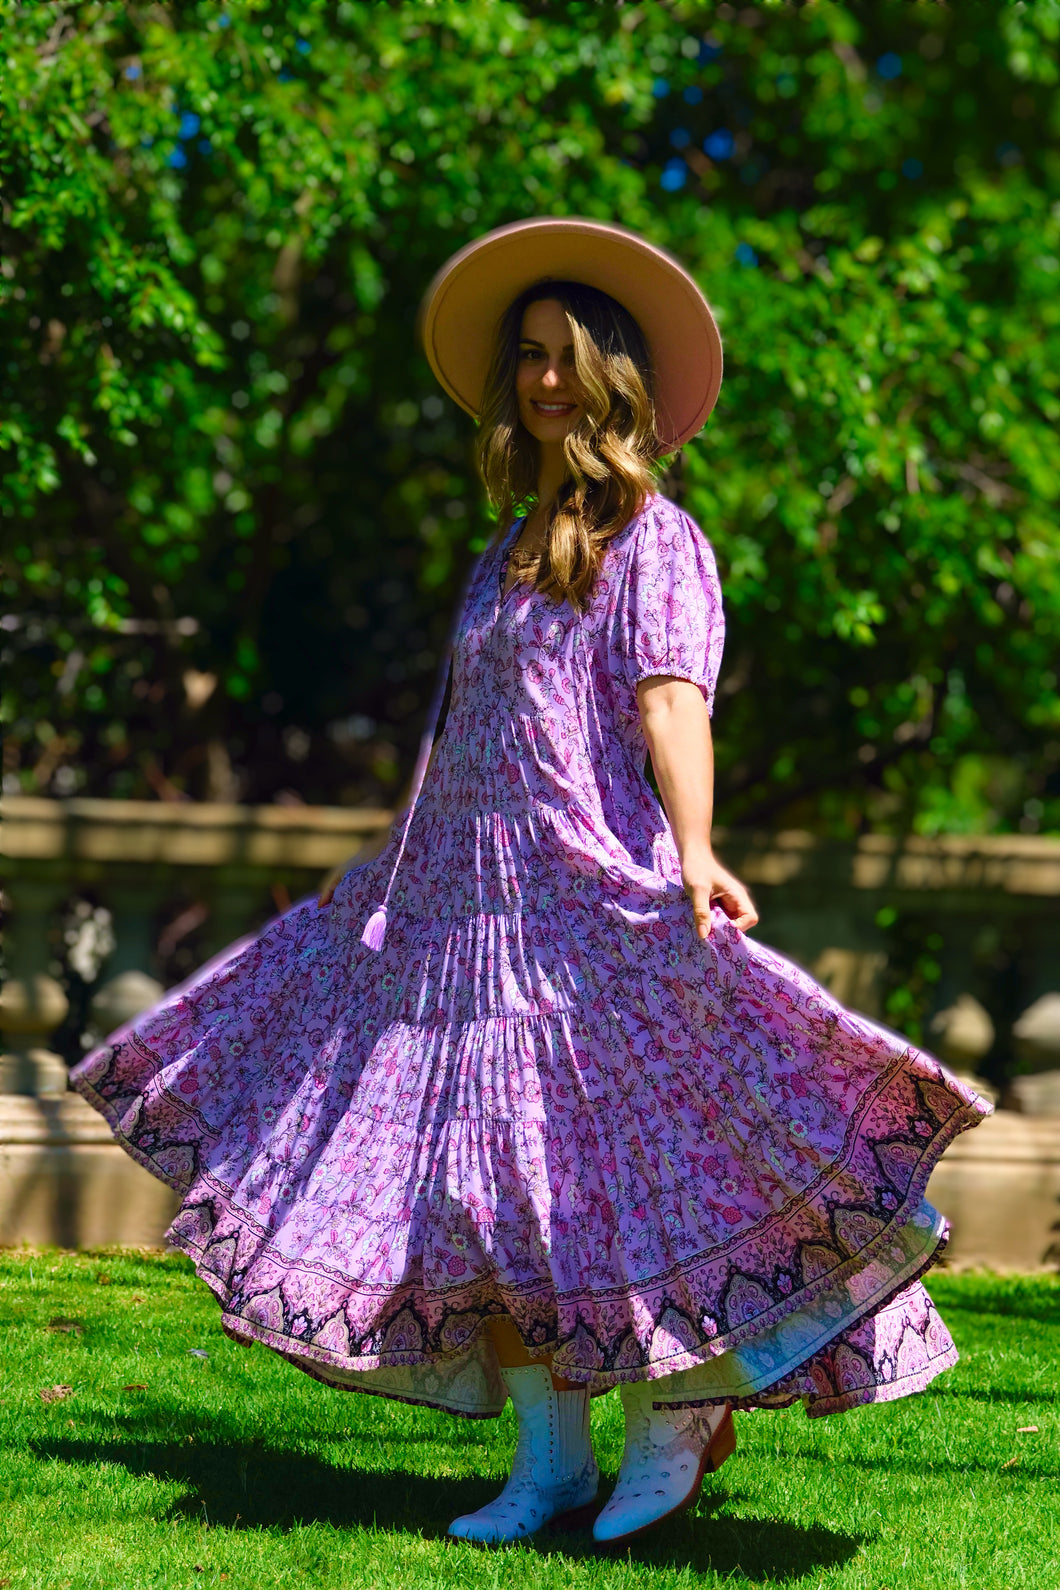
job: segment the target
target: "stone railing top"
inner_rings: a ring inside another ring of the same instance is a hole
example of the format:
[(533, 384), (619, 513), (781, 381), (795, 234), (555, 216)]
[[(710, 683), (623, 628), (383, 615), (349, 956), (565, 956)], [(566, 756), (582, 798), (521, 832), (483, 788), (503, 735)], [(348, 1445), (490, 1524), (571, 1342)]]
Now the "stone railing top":
[[(0, 804), (0, 853), (15, 862), (163, 862), (171, 865), (327, 868), (345, 859), (367, 839), (390, 826), (394, 813), (382, 809), (204, 803), (5, 797)], [(847, 843), (801, 831), (716, 830), (716, 842), (750, 884), (778, 885), (811, 877), (853, 889), (978, 890), (1035, 896), (1060, 896), (1060, 837), (1032, 835), (891, 836), (873, 833)]]
[(853, 841), (832, 840), (799, 830), (764, 832), (715, 830), (718, 847), (729, 847), (748, 883), (783, 884), (815, 873), (850, 887), (868, 889), (890, 888), (935, 891), (945, 889), (999, 891), (1009, 894), (1060, 896), (1060, 835), (941, 835), (937, 836), (866, 834)]
[(369, 837), (388, 827), (394, 814), (381, 809), (267, 805), (250, 806), (216, 803), (128, 801), (93, 799), (50, 800), (45, 798), (7, 797), (0, 804), (0, 853), (14, 861), (74, 861), (183, 864), (200, 867), (224, 865), (328, 867), (341, 861)]

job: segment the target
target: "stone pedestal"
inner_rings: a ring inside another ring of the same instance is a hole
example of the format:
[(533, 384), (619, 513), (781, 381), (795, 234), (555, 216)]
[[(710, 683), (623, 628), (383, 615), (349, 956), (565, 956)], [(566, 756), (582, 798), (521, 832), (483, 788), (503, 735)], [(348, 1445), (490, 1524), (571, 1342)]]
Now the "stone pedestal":
[(114, 1141), (106, 1122), (77, 1093), (55, 1098), (0, 1096), (0, 1246), (27, 1244), (82, 1248), (108, 1245), (159, 1246), (180, 1202), (175, 1194), (136, 1163)]
[[(0, 1245), (53, 1245), (74, 1248), (108, 1245), (158, 1246), (177, 1208), (177, 1196), (135, 1162), (115, 1142), (105, 1121), (79, 1095), (69, 1092), (67, 1065), (48, 1046), (48, 1040), (67, 1014), (68, 1002), (58, 980), (38, 969), (47, 964), (50, 915), (62, 893), (57, 888), (21, 883), (13, 892), (13, 930), (10, 947), (11, 975), (0, 994)], [(162, 997), (162, 985), (132, 970), (121, 972), (100, 991), (92, 1010), (101, 1032), (108, 1032)]]
[(951, 1220), (952, 1231), (947, 1261), (962, 1267), (984, 1267), (1003, 1272), (1060, 1268), (1060, 1115), (1033, 1118), (1002, 1110), (958, 1138), (935, 1169), (927, 1188), (927, 1198)]

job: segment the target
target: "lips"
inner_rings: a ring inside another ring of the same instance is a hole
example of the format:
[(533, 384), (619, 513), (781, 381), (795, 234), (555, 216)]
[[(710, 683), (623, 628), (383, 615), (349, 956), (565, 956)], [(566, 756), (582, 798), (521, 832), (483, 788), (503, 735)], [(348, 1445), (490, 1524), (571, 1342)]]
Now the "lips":
[(548, 403), (535, 400), (531, 400), (531, 405), (535, 411), (543, 417), (564, 417), (573, 412), (576, 407), (575, 403)]

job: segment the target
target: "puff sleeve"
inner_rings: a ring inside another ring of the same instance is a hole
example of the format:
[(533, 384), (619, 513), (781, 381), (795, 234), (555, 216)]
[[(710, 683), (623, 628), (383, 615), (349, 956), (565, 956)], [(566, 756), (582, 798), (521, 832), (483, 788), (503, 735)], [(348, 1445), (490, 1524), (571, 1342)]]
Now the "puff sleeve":
[(664, 674), (687, 680), (699, 685), (711, 712), (724, 642), (724, 620), (720, 585), (711, 545), (690, 517), (666, 499), (656, 499), (644, 513), (642, 521), (630, 543), (628, 560), (616, 605), (614, 639), (618, 666), (633, 694), (639, 681)]

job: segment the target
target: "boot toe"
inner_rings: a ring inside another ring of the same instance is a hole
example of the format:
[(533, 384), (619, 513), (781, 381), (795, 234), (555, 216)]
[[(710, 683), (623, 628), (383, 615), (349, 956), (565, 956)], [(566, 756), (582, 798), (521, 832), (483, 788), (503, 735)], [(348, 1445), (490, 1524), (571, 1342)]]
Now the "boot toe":
[(502, 1521), (494, 1516), (482, 1518), (478, 1513), (460, 1516), (449, 1525), (447, 1533), (450, 1537), (467, 1540), (480, 1544), (499, 1544), (525, 1537), (539, 1526), (535, 1523), (528, 1525), (524, 1520)]

